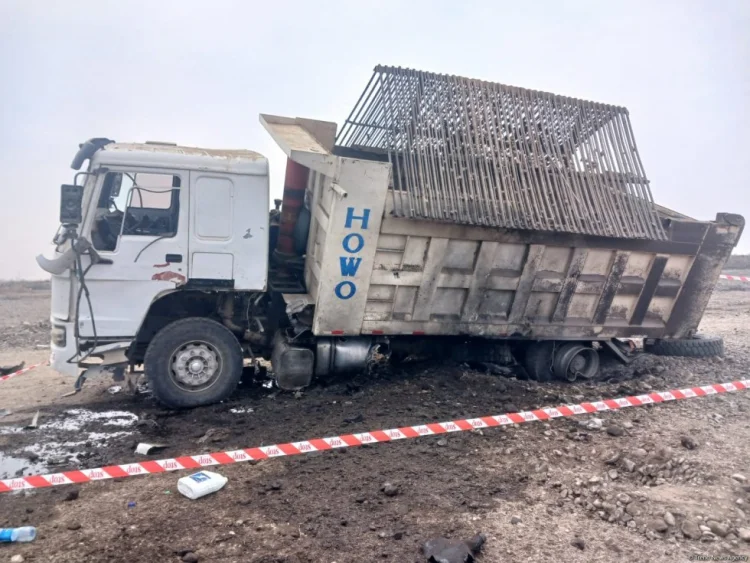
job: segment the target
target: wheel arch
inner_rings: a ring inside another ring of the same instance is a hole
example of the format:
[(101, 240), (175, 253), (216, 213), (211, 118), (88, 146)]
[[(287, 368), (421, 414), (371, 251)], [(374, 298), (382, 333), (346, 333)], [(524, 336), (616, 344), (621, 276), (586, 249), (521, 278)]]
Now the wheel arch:
[(149, 343), (159, 331), (172, 322), (189, 317), (202, 317), (221, 322), (217, 309), (222, 292), (180, 288), (162, 291), (153, 299), (142, 319), (127, 356), (132, 362), (139, 363), (143, 361)]

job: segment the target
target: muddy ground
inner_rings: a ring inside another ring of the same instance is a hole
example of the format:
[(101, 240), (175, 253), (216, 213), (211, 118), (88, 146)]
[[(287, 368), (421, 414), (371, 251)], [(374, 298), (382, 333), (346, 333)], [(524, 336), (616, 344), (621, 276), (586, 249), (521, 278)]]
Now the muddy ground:
[[(587, 416), (390, 443), (216, 468), (230, 480), (220, 492), (192, 502), (175, 490), (181, 472), (0, 495), (0, 526), (36, 525), (39, 536), (32, 544), (0, 545), (0, 562), (19, 554), (26, 561), (80, 562), (84, 561), (143, 562), (190, 560), (232, 562), (421, 562), (420, 545), (431, 537), (467, 538), (480, 531), (488, 537), (481, 561), (681, 561), (693, 556), (750, 556), (750, 391), (733, 394)], [(0, 407), (13, 411), (0, 419), (0, 477), (135, 461), (134, 446), (142, 441), (168, 444), (154, 459), (491, 414), (746, 378), (750, 354), (750, 292), (740, 285), (723, 284), (712, 300), (701, 329), (725, 337), (727, 353), (723, 361), (643, 357), (629, 368), (609, 365), (601, 382), (544, 385), (487, 374), (458, 365), (415, 364), (393, 372), (317, 386), (298, 396), (247, 383), (227, 403), (185, 412), (166, 411), (145, 395), (109, 394), (112, 381), (89, 381), (80, 395), (61, 398), (73, 383), (44, 367), (0, 384)], [(5, 286), (0, 294), (0, 365), (46, 360), (48, 292), (27, 287)], [(39, 409), (39, 430), (22, 430)], [(383, 484), (393, 483), (398, 494), (385, 496)]]

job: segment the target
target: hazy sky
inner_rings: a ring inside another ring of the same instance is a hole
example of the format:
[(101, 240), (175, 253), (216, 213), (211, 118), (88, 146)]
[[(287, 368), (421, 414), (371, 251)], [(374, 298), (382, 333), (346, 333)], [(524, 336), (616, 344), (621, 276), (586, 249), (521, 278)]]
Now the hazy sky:
[[(0, 0), (0, 278), (44, 278), (33, 257), (45, 248), (57, 227), (60, 184), (72, 182), (70, 163), (80, 141), (99, 135), (122, 141), (160, 140), (217, 148), (249, 148), (270, 157), (272, 196), (280, 196), (284, 158), (257, 121), (259, 112), (324, 119), (342, 123), (378, 63), (467, 76), (627, 106), (656, 201), (700, 219), (712, 219), (718, 210), (750, 215), (750, 1), (601, 1), (477, 2), (461, 1), (293, 2), (213, 1)], [(740, 244), (740, 251), (750, 252), (750, 232)]]

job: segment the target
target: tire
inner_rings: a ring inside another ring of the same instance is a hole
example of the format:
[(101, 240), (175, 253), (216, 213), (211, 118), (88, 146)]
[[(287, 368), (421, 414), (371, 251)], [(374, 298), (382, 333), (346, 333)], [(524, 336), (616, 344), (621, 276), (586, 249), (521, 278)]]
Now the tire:
[(539, 341), (530, 343), (526, 348), (524, 366), (530, 379), (542, 382), (548, 382), (553, 380), (552, 365), (552, 361), (554, 349), (554, 341)]
[(717, 336), (703, 335), (697, 335), (692, 338), (672, 340), (656, 340), (651, 343), (644, 341), (644, 350), (649, 353), (662, 356), (671, 356), (701, 358), (716, 357), (723, 357), (724, 353), (724, 347), (723, 338)]
[[(144, 365), (145, 372), (157, 400), (169, 408), (188, 408), (215, 403), (227, 398), (236, 388), (242, 375), (243, 355), (239, 342), (229, 329), (217, 322), (206, 318), (186, 318), (174, 322), (161, 329), (151, 341), (145, 354)], [(202, 362), (202, 366), (200, 372), (192, 373), (193, 367)]]

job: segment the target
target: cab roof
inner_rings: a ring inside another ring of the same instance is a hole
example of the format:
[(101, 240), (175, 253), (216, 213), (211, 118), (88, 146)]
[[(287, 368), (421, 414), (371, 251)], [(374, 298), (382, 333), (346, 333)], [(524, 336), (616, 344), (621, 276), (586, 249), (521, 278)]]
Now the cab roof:
[(110, 143), (105, 145), (93, 155), (93, 162), (100, 165), (138, 166), (152, 168), (171, 168), (185, 170), (203, 170), (250, 175), (268, 175), (268, 160), (258, 153), (249, 150), (215, 149), (181, 146), (175, 144), (147, 142), (145, 143)]

